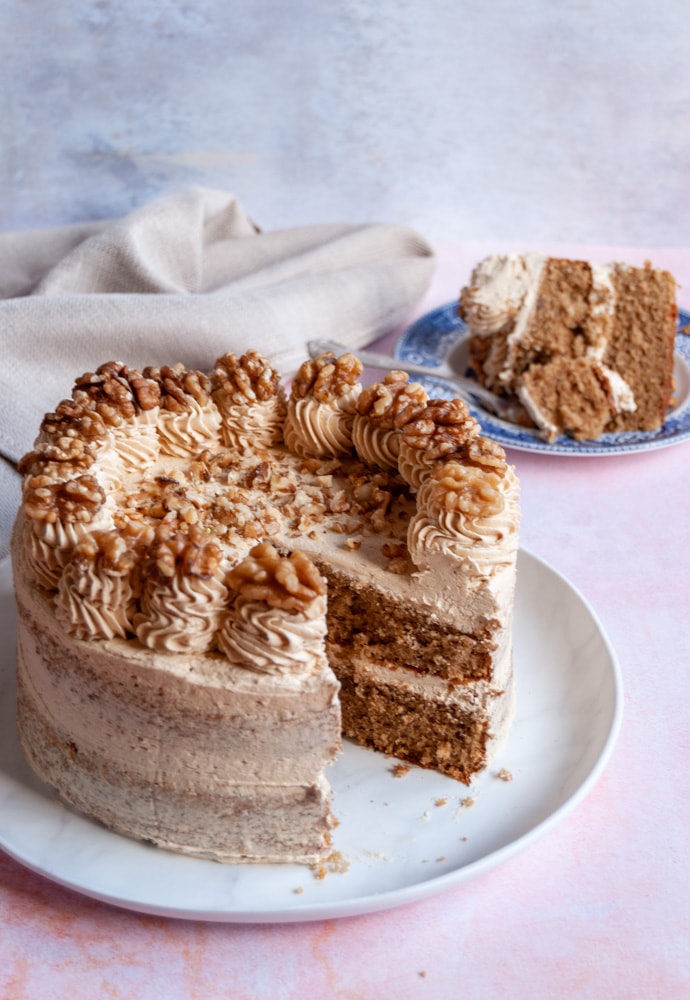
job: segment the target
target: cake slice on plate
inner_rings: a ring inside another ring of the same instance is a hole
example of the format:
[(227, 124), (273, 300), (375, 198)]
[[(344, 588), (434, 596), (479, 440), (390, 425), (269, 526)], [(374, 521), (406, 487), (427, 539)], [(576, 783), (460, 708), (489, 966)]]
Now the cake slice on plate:
[(489, 256), (474, 268), (469, 282), (461, 291), (458, 312), (469, 328), (469, 361), (483, 386), (518, 403), (517, 420), (537, 427), (548, 440), (565, 433), (577, 440), (595, 439), (608, 432), (657, 430), (663, 423), (672, 401), (674, 353), (677, 317), (674, 277), (647, 264), (642, 269), (618, 262), (601, 265), (532, 253)]

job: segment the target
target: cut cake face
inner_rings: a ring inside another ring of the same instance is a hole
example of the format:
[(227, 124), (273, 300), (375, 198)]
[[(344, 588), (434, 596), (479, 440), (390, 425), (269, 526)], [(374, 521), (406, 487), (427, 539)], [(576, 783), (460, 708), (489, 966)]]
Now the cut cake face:
[(470, 362), (483, 386), (516, 402), (516, 421), (534, 425), (550, 440), (563, 433), (578, 440), (595, 439), (608, 432), (654, 430), (663, 425), (673, 394), (673, 355), (677, 321), (674, 279), (669, 273), (649, 266), (638, 268), (622, 263), (599, 265), (583, 261), (559, 259), (534, 253), (489, 256), (474, 268), (469, 284), (462, 289), (458, 310), (470, 332)]
[(19, 622), (18, 678), (20, 735), (33, 768), (75, 806), (115, 830), (178, 851), (223, 861), (317, 861), (330, 849), (331, 810), (326, 768), (340, 750), (340, 733), (372, 748), (467, 782), (486, 766), (510, 726), (513, 708), (512, 625), (519, 516), (518, 484), (501, 448), (484, 438), (461, 400), (432, 400), (400, 371), (362, 390), (361, 365), (352, 355), (322, 357), (303, 364), (286, 399), (277, 374), (259, 353), (219, 358), (210, 376), (178, 366), (139, 372), (111, 362), (77, 380), (71, 397), (45, 417), (34, 450), (23, 459), (24, 497), (12, 540)]

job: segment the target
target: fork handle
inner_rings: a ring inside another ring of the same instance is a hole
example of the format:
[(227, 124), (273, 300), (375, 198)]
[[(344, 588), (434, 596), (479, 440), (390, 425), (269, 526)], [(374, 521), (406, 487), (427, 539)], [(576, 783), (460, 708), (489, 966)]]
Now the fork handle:
[[(313, 358), (322, 353), (331, 352), (337, 355), (344, 353), (354, 353), (365, 366), (389, 370), (403, 370), (410, 373), (433, 375), (450, 378), (460, 382), (465, 381), (447, 366), (433, 367), (417, 364), (393, 358), (392, 356), (366, 350), (352, 349), (335, 341), (323, 340), (310, 340), (307, 345), (310, 356)], [(468, 387), (474, 387), (474, 383), (467, 380)]]

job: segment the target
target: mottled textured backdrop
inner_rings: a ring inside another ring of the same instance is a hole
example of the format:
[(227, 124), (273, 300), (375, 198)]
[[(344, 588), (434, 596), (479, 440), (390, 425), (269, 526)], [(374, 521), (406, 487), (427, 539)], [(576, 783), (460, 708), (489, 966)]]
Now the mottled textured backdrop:
[(690, 229), (690, 32), (686, 0), (561, 0), (495, 0), (490, 4), (457, 0), (290, 0), (62, 0), (5, 0), (0, 6), (0, 229), (24, 228), (117, 215), (161, 192), (198, 183), (235, 191), (261, 226), (272, 228), (313, 221), (382, 219), (413, 224), (430, 238), (525, 241), (552, 240), (674, 245), (687, 242)]

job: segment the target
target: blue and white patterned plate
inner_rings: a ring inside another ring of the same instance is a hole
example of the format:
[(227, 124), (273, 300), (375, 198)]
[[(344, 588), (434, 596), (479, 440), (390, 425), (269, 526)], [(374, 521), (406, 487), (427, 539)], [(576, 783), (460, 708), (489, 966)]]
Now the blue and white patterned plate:
[[(518, 450), (566, 456), (601, 456), (659, 449), (690, 439), (690, 335), (677, 333), (675, 346), (676, 403), (662, 427), (655, 431), (606, 434), (594, 441), (577, 441), (561, 435), (552, 442), (544, 441), (536, 431), (520, 427), (500, 419), (482, 407), (478, 401), (470, 407), (472, 414), (481, 424), (484, 434), (504, 446)], [(459, 374), (467, 374), (467, 340), (465, 323), (457, 316), (457, 302), (451, 302), (424, 315), (405, 331), (396, 345), (394, 355), (403, 368), (405, 362), (438, 367), (447, 359)], [(415, 374), (415, 380), (423, 384), (432, 398), (451, 398), (458, 393), (453, 383), (437, 376)], [(679, 311), (678, 328), (690, 326), (690, 314)]]

